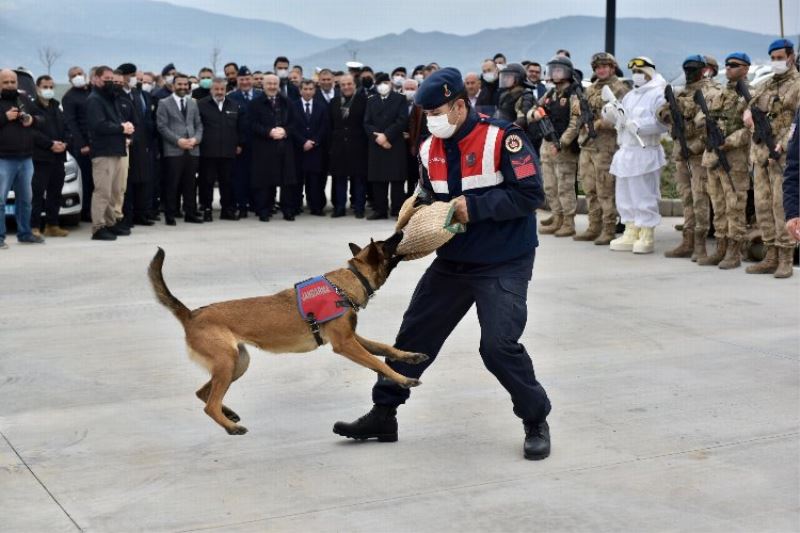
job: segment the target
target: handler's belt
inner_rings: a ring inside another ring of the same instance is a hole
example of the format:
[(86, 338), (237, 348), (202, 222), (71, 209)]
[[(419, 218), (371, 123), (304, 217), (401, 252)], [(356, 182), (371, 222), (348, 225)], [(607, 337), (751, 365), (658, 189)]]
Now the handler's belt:
[(303, 320), (308, 323), (316, 341), (320, 346), (324, 343), (320, 333), (320, 325), (339, 317), (346, 313), (348, 306), (358, 312), (359, 308), (343, 291), (324, 276), (318, 276), (295, 284), (298, 309)]

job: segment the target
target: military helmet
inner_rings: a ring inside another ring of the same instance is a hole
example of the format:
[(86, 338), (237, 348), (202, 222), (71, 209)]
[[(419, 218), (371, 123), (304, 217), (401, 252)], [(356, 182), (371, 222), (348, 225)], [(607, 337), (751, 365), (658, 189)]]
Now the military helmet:
[(518, 63), (510, 63), (499, 73), (500, 87), (505, 88), (513, 86), (513, 84), (504, 83), (509, 77), (513, 77), (515, 84), (522, 84), (526, 77), (525, 69)]
[(547, 73), (552, 80), (553, 73), (562, 70), (561, 81), (571, 80), (574, 75), (574, 69), (573, 64), (568, 57), (561, 55), (556, 55), (547, 62)]
[(607, 64), (612, 66), (616, 68), (618, 64), (615, 57), (611, 54), (606, 52), (600, 52), (594, 54), (591, 58), (591, 68), (594, 69), (601, 65)]

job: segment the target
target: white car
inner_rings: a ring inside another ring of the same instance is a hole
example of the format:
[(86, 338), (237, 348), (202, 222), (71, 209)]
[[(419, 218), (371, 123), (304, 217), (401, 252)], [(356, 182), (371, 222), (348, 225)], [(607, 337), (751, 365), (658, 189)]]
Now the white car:
[[(83, 197), (81, 173), (79, 166), (71, 154), (67, 153), (67, 158), (65, 164), (65, 182), (62, 189), (61, 206), (59, 213), (60, 223), (67, 226), (79, 224)], [(15, 69), (18, 77), (18, 88), (31, 95), (35, 95), (35, 85), (32, 74), (25, 69)], [(16, 209), (13, 189), (6, 200), (5, 211), (5, 217), (14, 217)]]

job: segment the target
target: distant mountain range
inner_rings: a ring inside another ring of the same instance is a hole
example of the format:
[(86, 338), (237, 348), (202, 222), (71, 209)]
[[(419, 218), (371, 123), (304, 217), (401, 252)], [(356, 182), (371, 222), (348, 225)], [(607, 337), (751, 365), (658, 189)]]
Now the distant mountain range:
[[(211, 66), (212, 50), (219, 48), (217, 70), (230, 59), (254, 69), (269, 69), (275, 56), (285, 55), (308, 70), (325, 66), (343, 70), (345, 62), (354, 59), (384, 70), (436, 61), (442, 65), (456, 66), (464, 71), (478, 70), (483, 58), (502, 52), (513, 62), (528, 59), (545, 63), (558, 48), (569, 48), (577, 67), (588, 73), (590, 56), (604, 47), (604, 19), (599, 17), (571, 16), (519, 27), (486, 30), (467, 36), (410, 30), (362, 41), (319, 38), (281, 23), (232, 17), (150, 0), (0, 0), (0, 24), (3, 29), (4, 44), (0, 49), (0, 66), (27, 66), (37, 75), (45, 70), (38, 51), (47, 45), (61, 55), (53, 65), (53, 74), (62, 82), (69, 66), (76, 64), (85, 67), (102, 63), (114, 66), (130, 60), (144, 69), (158, 71), (167, 63), (174, 62), (179, 69), (194, 73), (202, 66)], [(720, 62), (732, 50), (746, 51), (756, 60), (767, 60), (766, 46), (775, 36), (671, 19), (644, 19), (622, 18), (617, 21), (616, 54), (623, 67), (629, 58), (642, 54), (649, 56), (668, 79), (679, 74), (681, 61), (690, 53), (713, 54)]]

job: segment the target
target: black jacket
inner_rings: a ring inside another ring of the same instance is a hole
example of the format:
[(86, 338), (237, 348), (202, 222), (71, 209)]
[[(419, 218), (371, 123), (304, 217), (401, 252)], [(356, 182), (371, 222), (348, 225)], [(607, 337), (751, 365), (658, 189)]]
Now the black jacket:
[(34, 134), (34, 149), (33, 158), (35, 161), (48, 162), (62, 162), (66, 161), (66, 152), (59, 153), (55, 153), (51, 151), (53, 141), (59, 141), (70, 144), (70, 141), (62, 112), (60, 108), (58, 100), (52, 99), (46, 104), (37, 98), (34, 102), (40, 113), (45, 117), (44, 121), (37, 124)]
[[(9, 99), (0, 99), (0, 158), (13, 157), (32, 157), (34, 148), (34, 136), (36, 129), (44, 119), (39, 109), (31, 99), (25, 93), (18, 93), (16, 97)], [(15, 106), (21, 111), (34, 117), (34, 124), (28, 127), (24, 127), (21, 120), (9, 121), (6, 116), (6, 112)]]
[(81, 148), (90, 144), (89, 137), (87, 115), (87, 100), (91, 92), (90, 87), (79, 89), (72, 87), (65, 93), (61, 103), (63, 110), (64, 119), (73, 141), (70, 151), (78, 154)]
[[(297, 178), (295, 170), (295, 150), (291, 135), (294, 123), (299, 119), (295, 115), (291, 101), (279, 93), (273, 106), (265, 94), (261, 94), (250, 102), (247, 112), (247, 126), (251, 131), (252, 161), (251, 180), (253, 185), (258, 188), (270, 185), (293, 185), (297, 183)], [(280, 140), (274, 140), (269, 137), (269, 132), (275, 127), (283, 127), (290, 136)]]
[(200, 148), (200, 155), (204, 158), (236, 158), (236, 146), (241, 146), (240, 139), (244, 139), (244, 127), (243, 116), (237, 103), (226, 97), (221, 111), (212, 97), (209, 96), (198, 101), (198, 106), (203, 126), (203, 136)]
[[(385, 99), (380, 96), (370, 96), (367, 100), (364, 127), (367, 135), (368, 155), (368, 170), (367, 177), (368, 181), (386, 182), (407, 180), (406, 144), (402, 133), (407, 130), (408, 118), (408, 106), (406, 97), (394, 92), (390, 92)], [(384, 133), (392, 147), (388, 150), (375, 143), (375, 133)]]
[(93, 90), (87, 101), (88, 126), (93, 157), (126, 156), (126, 144), (122, 126), (123, 118), (116, 101), (116, 96), (108, 95), (98, 90)]
[[(361, 93), (356, 93), (344, 105), (341, 96), (333, 98), (330, 105), (330, 118), (331, 124), (329, 166), (330, 173), (334, 176), (353, 176), (366, 177), (367, 171), (367, 135), (363, 125), (366, 108), (366, 97)], [(343, 104), (346, 108), (349, 103), (349, 109), (346, 119), (343, 115)]]

